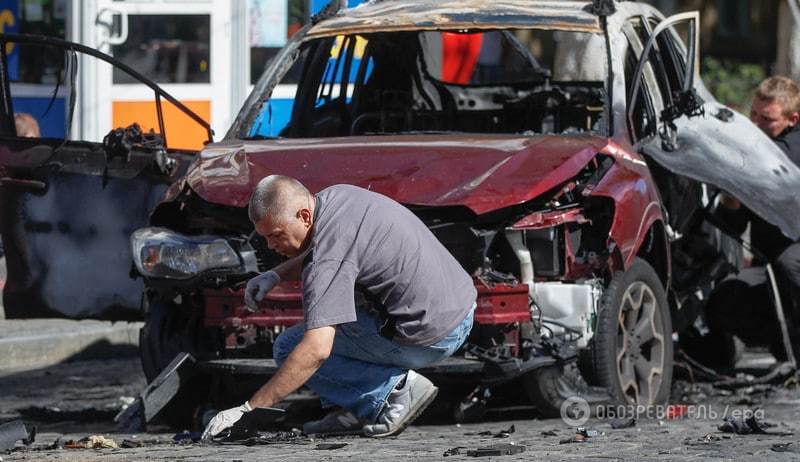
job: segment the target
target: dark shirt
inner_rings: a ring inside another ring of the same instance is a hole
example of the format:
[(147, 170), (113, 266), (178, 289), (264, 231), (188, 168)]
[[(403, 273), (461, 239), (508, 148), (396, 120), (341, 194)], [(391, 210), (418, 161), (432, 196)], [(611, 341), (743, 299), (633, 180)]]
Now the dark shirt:
[(430, 345), (441, 340), (460, 323), (473, 308), (477, 294), (472, 279), (434, 235), (411, 211), (387, 197), (355, 186), (335, 185), (318, 192), (311, 244), (311, 251), (302, 272), (304, 319), (306, 330), (356, 321), (355, 287), (364, 290), (386, 310), (386, 315), (394, 321), (394, 342), (413, 345)]
[[(751, 244), (756, 251), (760, 252), (767, 261), (766, 262), (758, 261), (758, 263), (765, 263), (774, 261), (792, 242), (789, 238), (784, 235), (778, 227), (766, 221), (743, 205), (736, 212), (721, 205), (717, 210), (716, 214), (735, 234), (743, 234), (749, 222), (751, 226), (750, 235)], [(800, 125), (787, 129), (780, 135), (774, 141), (799, 168), (800, 166)]]

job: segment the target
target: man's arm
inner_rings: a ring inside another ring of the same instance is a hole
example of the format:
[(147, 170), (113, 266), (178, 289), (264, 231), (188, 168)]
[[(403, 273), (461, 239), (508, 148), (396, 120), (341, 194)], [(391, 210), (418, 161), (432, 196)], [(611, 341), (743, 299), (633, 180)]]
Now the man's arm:
[(283, 281), (290, 280), (299, 280), (301, 277), (303, 261), (311, 249), (309, 248), (298, 255), (287, 260), (270, 269), (278, 274)]
[(254, 394), (252, 398), (248, 401), (253, 408), (260, 407), (271, 407), (302, 386), (317, 370), (329, 356), (332, 350), (336, 327), (330, 326), (307, 330), (301, 340), (275, 375)]

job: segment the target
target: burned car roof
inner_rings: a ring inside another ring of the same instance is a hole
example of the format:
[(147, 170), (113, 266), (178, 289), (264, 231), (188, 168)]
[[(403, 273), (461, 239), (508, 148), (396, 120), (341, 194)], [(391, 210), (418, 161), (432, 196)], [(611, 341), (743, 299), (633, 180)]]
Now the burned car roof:
[(530, 28), (579, 31), (594, 33), (602, 33), (598, 17), (591, 12), (591, 3), (575, 1), (485, 0), (422, 0), (400, 1), (387, 0), (369, 2), (354, 8), (343, 10), (339, 14), (312, 27), (305, 39), (311, 39), (334, 35), (405, 30)]

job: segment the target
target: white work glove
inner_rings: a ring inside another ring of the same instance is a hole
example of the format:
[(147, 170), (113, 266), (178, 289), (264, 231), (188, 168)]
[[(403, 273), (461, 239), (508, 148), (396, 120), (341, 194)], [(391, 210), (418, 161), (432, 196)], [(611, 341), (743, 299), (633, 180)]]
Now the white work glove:
[(258, 308), (258, 303), (262, 301), (268, 292), (274, 288), (281, 280), (279, 275), (273, 271), (268, 271), (249, 280), (246, 286), (245, 294), (244, 298), (245, 304), (250, 311), (256, 311)]
[(246, 412), (253, 411), (247, 400), (245, 403), (239, 406), (219, 412), (208, 424), (202, 435), (202, 440), (209, 440), (224, 430), (234, 425), (243, 415)]

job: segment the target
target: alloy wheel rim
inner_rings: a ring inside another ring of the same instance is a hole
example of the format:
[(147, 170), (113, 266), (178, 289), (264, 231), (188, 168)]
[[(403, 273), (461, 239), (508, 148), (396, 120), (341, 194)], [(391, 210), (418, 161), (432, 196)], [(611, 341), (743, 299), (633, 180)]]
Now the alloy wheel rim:
[(647, 284), (638, 281), (628, 286), (623, 296), (618, 318), (616, 363), (620, 385), (624, 396), (629, 403), (647, 405), (654, 404), (662, 384), (666, 347), (657, 299), (651, 288)]

